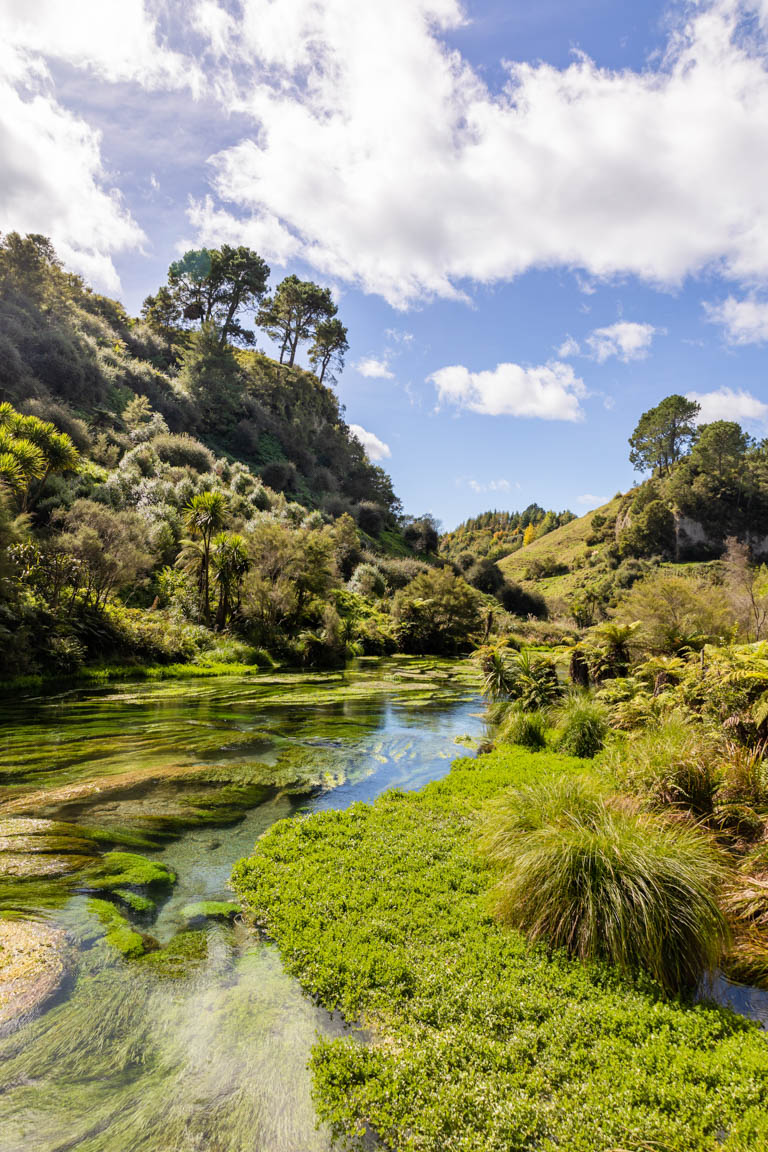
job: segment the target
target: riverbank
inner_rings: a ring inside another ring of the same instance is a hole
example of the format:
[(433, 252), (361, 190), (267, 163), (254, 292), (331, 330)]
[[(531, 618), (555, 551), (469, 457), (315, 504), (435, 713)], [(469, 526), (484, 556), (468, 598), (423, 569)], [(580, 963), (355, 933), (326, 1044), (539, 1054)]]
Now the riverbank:
[(720, 1008), (665, 1000), (657, 989), (597, 965), (584, 966), (530, 947), (518, 933), (501, 928), (490, 916), (488, 894), (495, 877), (475, 851), (476, 821), (480, 808), (506, 788), (532, 783), (549, 773), (587, 772), (583, 761), (506, 747), (474, 760), (457, 760), (448, 776), (417, 793), (390, 791), (372, 804), (276, 824), (234, 872), (234, 886), (247, 908), (278, 944), (285, 965), (319, 1003), (368, 1028), (373, 1043), (361, 1045), (354, 1037), (318, 1043), (312, 1054), (317, 1112), (338, 1133), (353, 1141), (371, 1127), (397, 1152), (502, 1152), (567, 1148), (571, 1152), (660, 1149), (666, 1152), (711, 1152), (715, 1147), (737, 1152), (768, 1147), (768, 1042), (756, 1026)]

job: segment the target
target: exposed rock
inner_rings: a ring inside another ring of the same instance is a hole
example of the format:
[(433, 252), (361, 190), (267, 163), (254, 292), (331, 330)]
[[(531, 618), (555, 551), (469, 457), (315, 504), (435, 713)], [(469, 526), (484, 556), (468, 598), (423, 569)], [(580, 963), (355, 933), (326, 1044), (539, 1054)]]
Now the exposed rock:
[(70, 956), (65, 932), (48, 924), (26, 920), (0, 919), (0, 1035), (7, 1034), (36, 1014), (59, 988), (68, 968)]

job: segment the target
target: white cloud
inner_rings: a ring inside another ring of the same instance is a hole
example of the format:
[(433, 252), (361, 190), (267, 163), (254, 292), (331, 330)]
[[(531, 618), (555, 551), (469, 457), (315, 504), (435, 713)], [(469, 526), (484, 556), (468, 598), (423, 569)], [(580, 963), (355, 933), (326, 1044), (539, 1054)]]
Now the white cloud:
[(608, 502), (609, 497), (596, 495), (589, 493), (578, 496), (577, 501), (578, 503), (588, 508), (598, 507)]
[(495, 493), (500, 492), (506, 493), (511, 491), (512, 486), (508, 480), (502, 478), (497, 480), (492, 480), (488, 482), (482, 483), (474, 479), (469, 479), (467, 482), (470, 489), (474, 492), (479, 494), (491, 492)]
[(196, 63), (171, 50), (160, 41), (156, 19), (141, 0), (37, 0), (0, 0), (0, 230), (34, 231), (49, 235), (65, 264), (99, 286), (114, 292), (120, 287), (112, 256), (141, 246), (145, 234), (127, 210), (102, 159), (100, 133), (58, 100), (48, 64), (53, 59), (92, 73), (106, 82), (135, 81), (144, 88), (201, 88), (201, 73)]
[(391, 451), (389, 446), (373, 433), (368, 431), (360, 425), (350, 423), (349, 428), (350, 432), (359, 440), (370, 460), (377, 462), (391, 457)]
[(461, 365), (446, 366), (428, 377), (437, 389), (439, 402), (453, 404), (460, 408), (487, 415), (503, 415), (550, 420), (580, 421), (584, 416), (578, 400), (587, 394), (583, 381), (575, 376), (572, 366), (558, 361), (554, 361), (542, 366), (523, 366), (512, 363), (501, 363), (493, 370), (473, 372)]
[(386, 360), (373, 357), (364, 357), (352, 365), (364, 377), (375, 379), (394, 379), (394, 374), (390, 369)]
[[(764, 28), (743, 36), (741, 22), (759, 0), (705, 0), (679, 8), (687, 20), (671, 38), (666, 54), (640, 70), (609, 70), (580, 55), (565, 69), (542, 63), (507, 63), (507, 87), (494, 94), (463, 58), (440, 38), (464, 20), (458, 0), (390, 0), (386, 5), (347, 0), (243, 0), (243, 15), (232, 28), (228, 47), (251, 72), (233, 108), (254, 118), (254, 133), (213, 158), (213, 185), (233, 220), (250, 218), (250, 241), (276, 261), (291, 249), (321, 273), (354, 282), (400, 306), (434, 295), (456, 298), (462, 282), (507, 280), (533, 267), (565, 266), (581, 272), (582, 284), (618, 274), (634, 274), (654, 284), (677, 285), (688, 275), (713, 268), (745, 282), (768, 279), (768, 77)], [(206, 237), (222, 207), (201, 203), (194, 212), (200, 235)], [(219, 43), (229, 27), (222, 18), (211, 35)]]
[(587, 343), (591, 351), (591, 357), (601, 364), (614, 355), (625, 363), (635, 360), (644, 359), (650, 349), (654, 335), (659, 331), (652, 324), (620, 321), (609, 326), (596, 329), (587, 337)]
[[(78, 68), (91, 70), (107, 82), (134, 80), (146, 88), (192, 88), (199, 92), (203, 77), (196, 62), (168, 48), (160, 42), (157, 23), (144, 0), (37, 0), (0, 0), (0, 37), (17, 49), (43, 57), (61, 60)], [(212, 27), (208, 34), (213, 37)]]
[(686, 392), (687, 399), (697, 401), (702, 408), (696, 422), (702, 424), (720, 420), (733, 421), (744, 425), (758, 432), (768, 432), (768, 404), (744, 390), (736, 391), (726, 387), (707, 393)]
[(9, 51), (7, 44), (0, 54), (10, 68), (0, 70), (22, 82), (18, 89), (6, 79), (0, 81), (0, 154), (3, 158), (0, 180), (0, 231), (40, 232), (51, 237), (63, 262), (107, 290), (116, 290), (120, 284), (111, 258), (116, 252), (140, 246), (145, 236), (124, 206), (117, 191), (109, 187), (100, 152), (100, 134), (61, 105), (48, 92), (45, 74), (38, 66)]
[(580, 345), (574, 338), (568, 335), (557, 351), (558, 358), (565, 359), (580, 355)]
[(760, 300), (752, 296), (740, 300), (730, 295), (727, 299), (717, 304), (705, 303), (704, 308), (709, 321), (721, 325), (725, 328), (727, 338), (731, 343), (739, 345), (768, 342), (768, 301)]

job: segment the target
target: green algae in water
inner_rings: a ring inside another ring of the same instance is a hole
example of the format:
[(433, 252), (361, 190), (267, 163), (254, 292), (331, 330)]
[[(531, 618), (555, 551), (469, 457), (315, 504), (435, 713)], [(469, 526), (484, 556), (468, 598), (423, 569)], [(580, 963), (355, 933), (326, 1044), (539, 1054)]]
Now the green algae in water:
[(105, 854), (98, 868), (88, 874), (83, 881), (85, 887), (100, 890), (112, 890), (120, 888), (143, 888), (149, 890), (168, 889), (176, 883), (176, 875), (164, 865), (137, 854), (122, 852), (110, 852)]
[[(479, 725), (466, 704), (474, 679), (459, 665), (455, 681), (441, 674), (439, 662), (412, 660), (371, 661), (343, 674), (278, 674), (239, 680), (152, 683), (0, 703), (4, 733), (0, 803), (27, 806), (25, 818), (43, 813), (89, 845), (88, 852), (137, 857), (179, 876), (175, 886), (148, 890), (125, 863), (106, 867), (111, 886), (93, 889), (88, 880), (104, 863), (91, 855), (83, 872), (23, 885), (10, 881), (8, 889), (68, 928), (80, 948), (77, 977), (60, 1002), (0, 1044), (0, 1152), (219, 1152), (331, 1152), (328, 1132), (316, 1129), (307, 1063), (316, 1034), (336, 1035), (339, 1026), (302, 996), (271, 946), (259, 942), (247, 925), (208, 920), (203, 931), (190, 931), (185, 909), (198, 903), (228, 903), (227, 879), (234, 863), (274, 821), (309, 806), (345, 805), (392, 785), (410, 787), (446, 770), (454, 736)], [(151, 932), (161, 948), (127, 957), (106, 941), (110, 929), (121, 934)], [(104, 900), (103, 919), (89, 911), (83, 888)], [(127, 895), (157, 901), (157, 913), (131, 905)], [(65, 787), (85, 790), (72, 800), (61, 799)]]
[(239, 903), (223, 901), (200, 901), (198, 902), (184, 905), (180, 912), (188, 923), (205, 919), (229, 921), (239, 914), (242, 910)]
[(143, 955), (148, 948), (157, 947), (156, 942), (138, 932), (110, 901), (91, 899), (88, 903), (88, 910), (97, 916), (105, 928), (104, 943), (114, 949), (124, 957), (133, 958)]

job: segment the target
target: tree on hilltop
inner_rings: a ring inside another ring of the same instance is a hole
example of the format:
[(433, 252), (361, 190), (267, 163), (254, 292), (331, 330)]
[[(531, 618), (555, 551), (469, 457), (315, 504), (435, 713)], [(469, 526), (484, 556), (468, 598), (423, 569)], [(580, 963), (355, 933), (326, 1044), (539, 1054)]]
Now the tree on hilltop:
[(667, 473), (697, 435), (695, 420), (700, 411), (700, 404), (676, 394), (665, 398), (655, 407), (643, 413), (630, 439), (630, 461), (639, 472), (649, 470)]
[(299, 345), (313, 336), (321, 323), (332, 320), (337, 312), (337, 307), (333, 301), (330, 290), (309, 281), (301, 281), (296, 275), (290, 275), (281, 282), (272, 296), (265, 298), (257, 316), (257, 322), (280, 347), (279, 361), (293, 367)]

